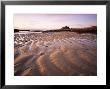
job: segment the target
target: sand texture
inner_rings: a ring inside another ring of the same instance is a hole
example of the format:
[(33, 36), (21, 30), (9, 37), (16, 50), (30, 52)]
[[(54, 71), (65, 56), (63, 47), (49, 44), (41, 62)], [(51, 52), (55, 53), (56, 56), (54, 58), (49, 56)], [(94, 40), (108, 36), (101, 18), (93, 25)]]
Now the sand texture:
[(79, 34), (72, 32), (51, 32), (49, 33), (15, 33), (14, 36), (14, 75), (17, 76), (96, 76), (97, 74), (97, 39), (96, 41), (97, 35), (95, 34), (91, 34), (87, 33)]

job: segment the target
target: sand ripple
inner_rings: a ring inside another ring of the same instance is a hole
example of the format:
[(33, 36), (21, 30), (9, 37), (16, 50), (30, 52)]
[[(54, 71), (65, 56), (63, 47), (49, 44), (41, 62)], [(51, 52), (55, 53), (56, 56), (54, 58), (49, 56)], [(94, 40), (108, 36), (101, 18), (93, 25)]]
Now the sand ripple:
[[(19, 76), (69, 76), (93, 76), (97, 75), (97, 50), (96, 39), (96, 35), (92, 34), (77, 34), (73, 32), (58, 32), (56, 33), (45, 33), (37, 34), (39, 33), (23, 34), (15, 34), (15, 39), (14, 37), (15, 42), (14, 49), (14, 75)], [(87, 37), (88, 35), (88, 39)]]

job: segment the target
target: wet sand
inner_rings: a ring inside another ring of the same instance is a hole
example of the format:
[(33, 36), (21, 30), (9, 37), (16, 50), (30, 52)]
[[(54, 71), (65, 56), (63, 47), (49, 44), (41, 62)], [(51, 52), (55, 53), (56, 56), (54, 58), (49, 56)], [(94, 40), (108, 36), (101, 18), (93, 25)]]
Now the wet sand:
[(97, 74), (97, 42), (96, 37), (98, 37), (94, 34), (85, 33), (83, 34), (79, 34), (72, 32), (51, 32), (49, 33), (15, 33), (14, 36), (14, 75), (17, 76), (96, 76)]

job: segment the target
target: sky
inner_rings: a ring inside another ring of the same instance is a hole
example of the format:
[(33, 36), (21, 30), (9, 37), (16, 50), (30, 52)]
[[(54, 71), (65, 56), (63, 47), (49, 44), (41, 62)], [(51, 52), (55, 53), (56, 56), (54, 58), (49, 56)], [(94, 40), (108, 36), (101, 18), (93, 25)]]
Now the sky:
[(13, 20), (14, 22), (14, 29), (22, 29), (37, 30), (46, 30), (59, 29), (65, 26), (69, 26), (71, 28), (80, 28), (92, 26), (96, 26), (97, 24), (97, 15), (95, 14), (14, 14)]

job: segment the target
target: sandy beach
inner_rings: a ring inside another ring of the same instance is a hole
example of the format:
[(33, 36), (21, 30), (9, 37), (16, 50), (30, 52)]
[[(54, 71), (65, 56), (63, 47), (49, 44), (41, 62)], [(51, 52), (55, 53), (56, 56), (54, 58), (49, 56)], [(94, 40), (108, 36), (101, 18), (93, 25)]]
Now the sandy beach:
[(17, 32), (19, 33), (14, 33), (14, 75), (17, 76), (96, 76), (97, 74), (97, 35), (95, 34), (86, 33), (78, 34), (74, 32), (56, 32), (38, 33), (33, 33), (29, 32), (23, 33)]

